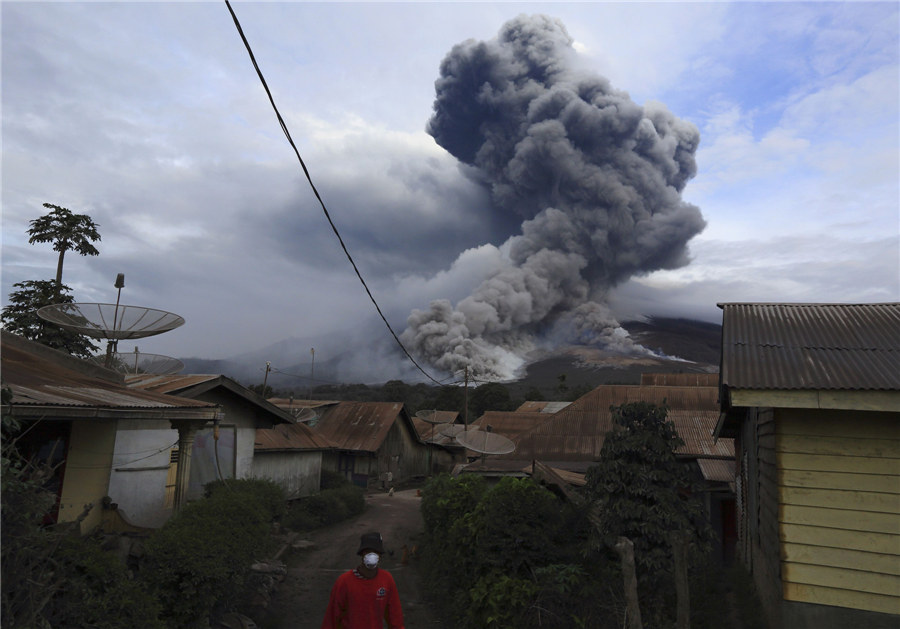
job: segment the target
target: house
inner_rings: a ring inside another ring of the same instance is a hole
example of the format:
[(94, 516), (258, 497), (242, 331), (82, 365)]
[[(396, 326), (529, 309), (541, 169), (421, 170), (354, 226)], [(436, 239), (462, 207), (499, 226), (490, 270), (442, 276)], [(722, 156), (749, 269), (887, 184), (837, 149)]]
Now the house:
[(858, 627), (883, 628), (900, 626), (900, 304), (784, 304), (720, 303), (723, 313), (721, 373), (721, 417), (716, 433), (735, 437), (739, 536), (738, 555), (752, 573), (773, 629)]
[[(475, 427), (492, 427), (493, 431), (511, 439), (516, 447), (512, 453), (487, 456), (458, 470), (490, 477), (534, 475), (539, 463), (545, 479), (549, 473), (556, 479), (566, 479), (569, 484), (582, 485), (586, 471), (599, 460), (606, 434), (614, 427), (610, 407), (632, 402), (647, 402), (668, 407), (667, 417), (685, 443), (676, 450), (675, 456), (690, 467), (703, 487), (701, 498), (711, 525), (717, 534), (719, 554), (726, 563), (732, 558), (736, 534), (734, 518), (734, 452), (732, 439), (714, 439), (713, 432), (719, 417), (718, 390), (712, 383), (716, 381), (703, 374), (702, 378), (681, 378), (678, 385), (602, 385), (553, 413), (530, 410), (506, 413), (488, 412), (475, 422)], [(663, 382), (667, 379), (650, 377), (646, 382)], [(528, 404), (519, 408), (537, 409), (538, 405)]]
[[(138, 374), (124, 377), (126, 384), (133, 389), (207, 402), (217, 406), (223, 411), (219, 421), (198, 428), (191, 443), (191, 470), (185, 500), (202, 498), (204, 484), (222, 478), (250, 478), (253, 474), (254, 447), (257, 429), (292, 423), (293, 417), (235, 381), (223, 375)], [(177, 473), (178, 435), (167, 422), (158, 422), (154, 425), (143, 422), (120, 422), (116, 439), (113, 470), (109, 490), (121, 513), (133, 524), (146, 527), (160, 527), (171, 515), (174, 502), (174, 484)], [(135, 462), (132, 452), (157, 452), (157, 454)], [(161, 478), (167, 490), (158, 500), (147, 498), (157, 493)]]
[(303, 423), (279, 425), (268, 429), (260, 429), (256, 430), (255, 448), (251, 475), (256, 478), (264, 478), (279, 484), (285, 491), (287, 499), (291, 500), (316, 493), (320, 490), (323, 459), (326, 453), (336, 448), (335, 444)]
[[(35, 461), (57, 465), (52, 487), (58, 494), (57, 510), (47, 516), (50, 522), (75, 522), (89, 509), (79, 526), (83, 534), (95, 529), (111, 514), (116, 500), (125, 496), (111, 496), (110, 485), (114, 470), (135, 465), (160, 467), (153, 492), (136, 497), (144, 501), (162, 503), (170, 457), (168, 449), (149, 448), (119, 449), (119, 458), (115, 455), (118, 435), (123, 426), (149, 427), (167, 426), (171, 439), (166, 445), (177, 443), (180, 434), (173, 426), (187, 427), (204, 425), (221, 417), (221, 409), (216, 403), (181, 398), (127, 387), (119, 374), (4, 331), (0, 331), (2, 351), (2, 383), (12, 391), (11, 403), (1, 410), (29, 426), (18, 439), (19, 450)], [(187, 479), (184, 475), (181, 480), (183, 489)]]
[(325, 454), (322, 467), (342, 474), (349, 480), (362, 487), (367, 487), (386, 480), (390, 473), (391, 483), (401, 483), (415, 477), (429, 475), (439, 460), (449, 456), (442, 447), (431, 444), (427, 444), (420, 438), (403, 403), (383, 402), (340, 402), (326, 410), (313, 429), (315, 433), (323, 436), (333, 443), (337, 448)]

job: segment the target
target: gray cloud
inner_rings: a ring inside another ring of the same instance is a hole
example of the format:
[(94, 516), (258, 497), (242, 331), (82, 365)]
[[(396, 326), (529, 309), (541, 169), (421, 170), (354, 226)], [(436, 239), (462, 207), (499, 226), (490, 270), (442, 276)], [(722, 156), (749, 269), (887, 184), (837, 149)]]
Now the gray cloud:
[(635, 275), (687, 264), (687, 242), (706, 226), (699, 209), (681, 200), (681, 191), (696, 171), (694, 156), (700, 137), (695, 126), (675, 118), (662, 104), (637, 105), (601, 77), (579, 70), (571, 40), (562, 23), (546, 16), (520, 17), (505, 24), (496, 38), (485, 42), (467, 41), (454, 47), (443, 61), (429, 131), (435, 140), (460, 160), (476, 168), (491, 193), (493, 211), (524, 218), (520, 231), (501, 246), (507, 262), (454, 307), (446, 300), (433, 301), (428, 310), (414, 310), (402, 339), (434, 366), (451, 372), (467, 364), (484, 376), (508, 377), (541, 335), (567, 333), (568, 339), (608, 343), (620, 340), (619, 326), (603, 304), (608, 289)]

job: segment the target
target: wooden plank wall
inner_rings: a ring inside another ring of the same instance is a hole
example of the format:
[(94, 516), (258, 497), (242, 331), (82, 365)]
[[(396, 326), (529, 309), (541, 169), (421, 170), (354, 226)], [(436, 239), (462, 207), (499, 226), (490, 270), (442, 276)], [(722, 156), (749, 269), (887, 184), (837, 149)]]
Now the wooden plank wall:
[(828, 605), (900, 615), (900, 415), (893, 413), (830, 411), (805, 411), (797, 409), (777, 411), (777, 482), (780, 501), (781, 569), (785, 600)]

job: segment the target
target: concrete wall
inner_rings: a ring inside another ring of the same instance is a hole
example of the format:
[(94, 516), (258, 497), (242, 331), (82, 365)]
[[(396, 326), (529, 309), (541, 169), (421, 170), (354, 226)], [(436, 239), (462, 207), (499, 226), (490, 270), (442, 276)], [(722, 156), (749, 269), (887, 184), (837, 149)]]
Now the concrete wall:
[(267, 452), (263, 451), (255, 454), (251, 473), (252, 477), (271, 480), (281, 486), (285, 490), (287, 499), (294, 499), (314, 494), (319, 491), (322, 467), (322, 451)]
[(116, 434), (116, 422), (104, 420), (73, 421), (69, 441), (57, 522), (73, 522), (82, 514), (86, 505), (92, 505), (90, 512), (80, 525), (81, 533), (88, 533), (100, 523), (102, 515), (102, 499), (107, 495)]
[(159, 528), (172, 514), (172, 509), (165, 506), (165, 489), (171, 450), (177, 445), (178, 435), (167, 420), (119, 420), (115, 441), (115, 449), (109, 481), (108, 494), (114, 503), (118, 503), (120, 513), (131, 523), (137, 526)]

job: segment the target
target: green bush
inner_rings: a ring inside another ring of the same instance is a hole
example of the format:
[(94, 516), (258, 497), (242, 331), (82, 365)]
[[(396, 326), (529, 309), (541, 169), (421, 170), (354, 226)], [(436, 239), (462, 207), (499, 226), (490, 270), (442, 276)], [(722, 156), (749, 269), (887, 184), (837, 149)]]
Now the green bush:
[(304, 531), (336, 523), (363, 512), (365, 508), (365, 498), (363, 490), (342, 478), (340, 484), (333, 477), (328, 482), (333, 486), (314, 495), (302, 498), (291, 503), (283, 520), (286, 527), (296, 531)]
[(263, 509), (270, 513), (270, 519), (280, 519), (284, 514), (287, 507), (285, 492), (276, 482), (266, 479), (252, 479), (226, 480), (219, 480), (208, 483), (204, 487), (204, 493), (207, 498), (222, 492), (229, 492), (243, 494), (255, 498)]
[(44, 609), (43, 616), (51, 626), (78, 629), (117, 629), (124, 627), (139, 629), (166, 629), (166, 625), (159, 620), (161, 612), (158, 602), (145, 588), (141, 581), (132, 578), (122, 561), (116, 554), (102, 549), (98, 539), (81, 537), (76, 534), (64, 538), (55, 555), (57, 563), (57, 578), (65, 581), (65, 587), (50, 600)]
[[(189, 504), (150, 537), (146, 545), (142, 574), (163, 606), (163, 618), (171, 628), (206, 626), (210, 615), (237, 600), (254, 561), (263, 557), (272, 547), (270, 529), (273, 516), (269, 503), (251, 492), (238, 489), (234, 491), (214, 490), (209, 497)], [(228, 484), (238, 488), (243, 481), (233, 481)]]

